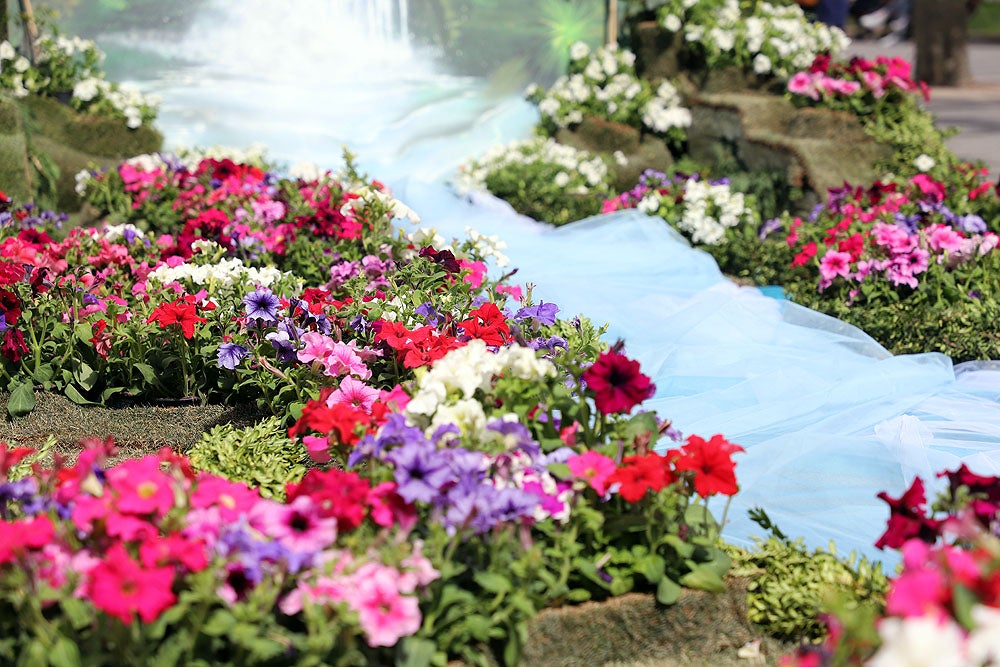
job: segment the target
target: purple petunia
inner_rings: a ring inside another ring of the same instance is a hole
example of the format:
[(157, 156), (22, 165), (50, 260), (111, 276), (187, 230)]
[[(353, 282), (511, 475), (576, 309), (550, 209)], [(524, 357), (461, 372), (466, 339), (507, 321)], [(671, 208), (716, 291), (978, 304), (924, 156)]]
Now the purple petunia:
[(228, 342), (220, 344), (217, 355), (218, 359), (217, 362), (219, 368), (225, 368), (233, 371), (239, 363), (249, 355), (249, 350), (245, 347), (235, 343)]
[(245, 307), (247, 318), (251, 320), (257, 320), (263, 322), (277, 322), (277, 313), (280, 302), (277, 296), (267, 289), (258, 289), (245, 296), (242, 301)]
[(531, 321), (535, 326), (540, 325), (551, 325), (555, 323), (557, 314), (560, 310), (555, 304), (542, 301), (539, 304), (522, 308), (515, 314), (514, 319), (519, 322)]

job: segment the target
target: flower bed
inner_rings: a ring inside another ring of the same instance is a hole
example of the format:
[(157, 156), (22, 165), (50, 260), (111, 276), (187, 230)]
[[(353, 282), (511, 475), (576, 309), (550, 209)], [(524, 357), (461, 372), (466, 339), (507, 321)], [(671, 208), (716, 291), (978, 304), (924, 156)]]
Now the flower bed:
[[(0, 656), (56, 655), (58, 660), (236, 664), (441, 664), (447, 660), (519, 662), (529, 621), (542, 609), (644, 591), (671, 605), (685, 587), (721, 592), (729, 564), (706, 500), (737, 493), (733, 455), (743, 450), (721, 437), (683, 436), (655, 414), (637, 409), (656, 389), (619, 343), (608, 348), (586, 319), (562, 320), (554, 303), (532, 302), (520, 287), (489, 275), (506, 262), (500, 241), (471, 232), (468, 240), (447, 243), (430, 228), (396, 233), (393, 221), (416, 215), (379, 185), (352, 170), (279, 178), (262, 163), (237, 162), (223, 155), (147, 156), (80, 177), (80, 190), (107, 221), (99, 227), (60, 233), (49, 216), (3, 198), (3, 364), (13, 416), (32, 410), (36, 383), (82, 404), (113, 404), (122, 396), (142, 398), (195, 396), (204, 401), (255, 402), (276, 416), (243, 432), (213, 430), (185, 456), (165, 449), (112, 464), (113, 442), (90, 440), (72, 464), (59, 456), (46, 465), (42, 450), (2, 446), (0, 569)], [(259, 457), (228, 456), (237, 441)]]

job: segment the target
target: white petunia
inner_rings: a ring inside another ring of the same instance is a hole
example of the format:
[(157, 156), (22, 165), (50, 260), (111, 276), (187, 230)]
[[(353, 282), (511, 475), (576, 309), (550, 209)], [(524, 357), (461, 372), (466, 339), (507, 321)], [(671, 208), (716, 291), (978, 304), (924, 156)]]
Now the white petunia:
[(926, 154), (922, 154), (913, 160), (913, 166), (922, 172), (926, 172), (933, 168), (936, 164), (935, 160)]

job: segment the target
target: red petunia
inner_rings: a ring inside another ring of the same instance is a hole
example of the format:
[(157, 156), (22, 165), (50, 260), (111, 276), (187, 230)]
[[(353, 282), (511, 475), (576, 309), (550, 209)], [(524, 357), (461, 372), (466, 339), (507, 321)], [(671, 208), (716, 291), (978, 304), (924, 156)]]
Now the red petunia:
[(898, 549), (909, 539), (916, 538), (933, 545), (940, 533), (941, 521), (932, 519), (925, 515), (926, 496), (922, 480), (918, 476), (908, 489), (898, 498), (893, 498), (883, 491), (876, 495), (890, 505), (890, 515), (886, 530), (874, 545), (881, 550), (886, 547)]
[(197, 306), (183, 299), (178, 299), (172, 302), (163, 303), (156, 307), (146, 321), (147, 323), (157, 322), (161, 328), (166, 328), (172, 325), (180, 326), (185, 338), (190, 339), (194, 334), (194, 327), (196, 323), (207, 323), (206, 319), (197, 315)]
[(356, 473), (333, 469), (326, 471), (311, 468), (299, 483), (289, 483), (286, 487), (288, 504), (301, 496), (308, 496), (316, 505), (322, 518), (336, 518), (338, 533), (348, 532), (360, 525), (364, 518), (371, 489), (370, 483)]
[(655, 453), (651, 453), (643, 456), (635, 455), (625, 457), (622, 464), (607, 480), (608, 485), (619, 484), (618, 492), (621, 497), (627, 501), (633, 503), (642, 499), (648, 491), (658, 492), (675, 480), (669, 468), (668, 461), (663, 457)]
[(467, 336), (483, 340), (487, 345), (501, 346), (510, 338), (510, 331), (503, 314), (494, 303), (487, 303), (469, 313), (469, 318), (457, 324), (462, 328)]
[(696, 493), (705, 499), (716, 494), (731, 496), (737, 494), (738, 488), (735, 473), (735, 463), (731, 458), (733, 453), (746, 451), (740, 446), (729, 442), (721, 435), (716, 434), (707, 441), (696, 435), (689, 436), (685, 445), (680, 451), (675, 463), (675, 470), (679, 473), (688, 471), (693, 473), (693, 483)]
[(2, 344), (0, 344), (0, 353), (13, 362), (18, 362), (22, 357), (30, 351), (26, 344), (22, 333), (18, 329), (9, 328), (4, 331), (4, 336)]
[(584, 372), (583, 377), (588, 387), (595, 395), (595, 405), (602, 414), (627, 413), (644, 400), (652, 396), (656, 389), (648, 376), (641, 373), (639, 363), (613, 351), (602, 353), (594, 364)]

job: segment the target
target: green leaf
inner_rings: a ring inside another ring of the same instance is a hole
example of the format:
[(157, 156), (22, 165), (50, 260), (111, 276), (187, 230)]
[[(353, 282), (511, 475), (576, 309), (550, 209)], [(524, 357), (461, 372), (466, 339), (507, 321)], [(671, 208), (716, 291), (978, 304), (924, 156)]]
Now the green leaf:
[(36, 404), (33, 386), (31, 383), (25, 382), (16, 387), (12, 392), (8, 400), (7, 409), (10, 416), (15, 418), (29, 414), (34, 408)]
[(141, 374), (146, 383), (151, 384), (155, 384), (156, 374), (152, 366), (142, 363), (137, 363), (131, 366)]
[(652, 584), (658, 584), (664, 575), (664, 571), (666, 567), (666, 562), (661, 556), (654, 554), (650, 554), (635, 560), (634, 569), (641, 574)]
[(680, 583), (690, 588), (708, 591), (714, 593), (720, 593), (726, 591), (726, 586), (723, 580), (711, 567), (703, 565), (698, 565), (689, 572), (681, 577)]
[(49, 661), (52, 667), (80, 667), (82, 664), (79, 649), (75, 643), (66, 637), (60, 637), (52, 648), (49, 654)]
[(209, 618), (203, 627), (201, 632), (209, 636), (221, 636), (227, 633), (235, 625), (236, 621), (235, 617), (228, 611), (224, 609), (217, 609)]
[(511, 590), (511, 583), (509, 579), (502, 575), (486, 571), (481, 571), (474, 574), (474, 579), (476, 583), (486, 591), (497, 594), (506, 593)]
[(678, 583), (674, 581), (668, 576), (664, 576), (660, 581), (657, 587), (656, 596), (657, 601), (665, 605), (672, 605), (678, 601), (682, 588)]
[(27, 648), (20, 654), (17, 664), (18, 667), (47, 667), (49, 663), (48, 658), (48, 652), (45, 645), (37, 639), (28, 644)]
[(36, 384), (44, 384), (51, 381), (54, 375), (53, 367), (49, 364), (43, 364), (32, 373), (32, 378)]
[(436, 650), (436, 644), (430, 640), (410, 636), (403, 639), (400, 652), (396, 659), (395, 663), (397, 667), (426, 667), (430, 665)]
[(81, 629), (90, 625), (93, 619), (93, 615), (89, 606), (81, 600), (76, 598), (65, 598), (61, 604), (62, 610), (72, 627), (77, 630)]
[(74, 328), (74, 337), (81, 342), (86, 344), (90, 344), (90, 339), (94, 337), (94, 334), (90, 323), (77, 323)]
[(93, 389), (100, 377), (100, 375), (91, 367), (87, 363), (80, 361), (74, 372), (74, 378), (84, 390), (89, 391)]
[(469, 614), (462, 620), (462, 625), (471, 636), (480, 641), (488, 641), (492, 624), (488, 618), (478, 614)]
[(975, 622), (971, 615), (971, 610), (978, 602), (976, 595), (965, 586), (959, 584), (953, 587), (953, 604), (956, 619), (962, 626), (968, 630), (975, 628)]
[(570, 479), (572, 475), (568, 465), (564, 463), (552, 463), (547, 466), (548, 471), (555, 477), (563, 480)]
[(77, 404), (87, 406), (96, 404), (86, 398), (71, 384), (67, 384), (63, 390), (68, 399)]

